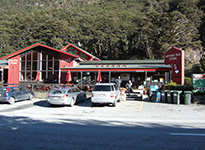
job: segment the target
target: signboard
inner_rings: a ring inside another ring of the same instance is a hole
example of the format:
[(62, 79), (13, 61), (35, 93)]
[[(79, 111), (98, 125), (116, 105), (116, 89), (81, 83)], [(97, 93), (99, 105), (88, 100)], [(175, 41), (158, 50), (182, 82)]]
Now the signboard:
[(194, 87), (193, 92), (196, 93), (205, 93), (205, 74), (193, 74), (193, 89)]
[(20, 58), (20, 55), (18, 55), (9, 59), (9, 63), (8, 76), (8, 83), (11, 84), (19, 84), (19, 70), (20, 60), (19, 62)]
[(172, 66), (172, 81), (177, 83), (178, 84), (184, 85), (184, 51), (175, 47), (172, 47), (172, 48), (165, 52), (164, 58), (165, 62), (165, 64), (171, 64)]

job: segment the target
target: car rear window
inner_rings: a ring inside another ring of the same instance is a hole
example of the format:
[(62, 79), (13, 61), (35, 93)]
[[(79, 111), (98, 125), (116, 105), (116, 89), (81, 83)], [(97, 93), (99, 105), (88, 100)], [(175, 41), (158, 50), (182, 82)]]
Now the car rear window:
[(51, 92), (53, 93), (51, 94), (64, 94), (66, 92), (62, 90), (55, 90)]
[(111, 91), (111, 86), (107, 85), (98, 85), (94, 87), (93, 91)]

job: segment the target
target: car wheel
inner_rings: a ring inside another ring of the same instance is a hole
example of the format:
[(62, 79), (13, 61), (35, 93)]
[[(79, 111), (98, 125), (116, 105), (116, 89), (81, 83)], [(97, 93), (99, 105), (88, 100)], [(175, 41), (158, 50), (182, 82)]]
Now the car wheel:
[(92, 107), (95, 107), (96, 105), (96, 103), (91, 103)]
[(10, 103), (11, 105), (15, 103), (15, 98), (14, 97), (10, 97), (9, 101), (9, 105)]
[(83, 97), (83, 101), (84, 103), (87, 99), (87, 97), (85, 93)]
[(32, 97), (34, 96), (30, 95), (28, 99), (28, 100), (32, 100)]
[(57, 106), (49, 103), (50, 107), (55, 107)]
[(116, 102), (115, 100), (112, 104), (113, 107), (116, 107)]
[(71, 108), (74, 104), (74, 98), (72, 98), (70, 104)]

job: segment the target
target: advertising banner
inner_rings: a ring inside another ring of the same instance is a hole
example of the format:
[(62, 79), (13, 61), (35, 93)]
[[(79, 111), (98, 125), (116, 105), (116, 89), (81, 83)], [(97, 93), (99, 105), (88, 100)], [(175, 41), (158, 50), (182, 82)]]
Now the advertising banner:
[(196, 93), (205, 93), (205, 74), (193, 74), (193, 89), (194, 87), (193, 92)]

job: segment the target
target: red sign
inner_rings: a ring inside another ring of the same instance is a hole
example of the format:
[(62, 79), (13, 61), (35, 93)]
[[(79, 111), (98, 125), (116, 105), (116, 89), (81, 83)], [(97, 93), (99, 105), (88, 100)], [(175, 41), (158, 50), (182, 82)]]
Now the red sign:
[(13, 84), (19, 84), (19, 65), (20, 55), (18, 55), (9, 59), (9, 63), (8, 78), (8, 83)]
[(184, 51), (175, 47), (172, 47), (172, 48), (165, 52), (164, 58), (165, 62), (165, 64), (171, 64), (172, 66), (172, 81), (177, 83), (178, 84), (184, 85)]

